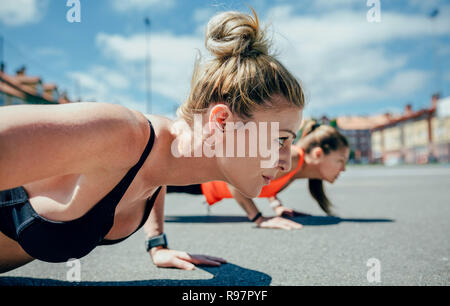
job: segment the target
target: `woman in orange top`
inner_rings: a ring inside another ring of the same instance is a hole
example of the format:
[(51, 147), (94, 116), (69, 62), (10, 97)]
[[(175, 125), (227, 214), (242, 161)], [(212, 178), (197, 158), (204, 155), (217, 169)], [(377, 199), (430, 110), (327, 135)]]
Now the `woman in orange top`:
[(291, 159), (292, 169), (287, 173), (279, 172), (277, 176), (272, 179), (268, 185), (264, 186), (258, 197), (268, 199), (278, 217), (263, 217), (251, 198), (246, 197), (235, 188), (223, 181), (213, 181), (196, 185), (182, 186), (167, 186), (167, 193), (180, 192), (204, 195), (208, 204), (212, 205), (226, 198), (234, 198), (246, 212), (249, 219), (262, 228), (298, 229), (302, 227), (299, 223), (283, 218), (282, 216), (292, 217), (297, 215), (305, 215), (283, 206), (276, 195), (297, 179), (309, 178), (309, 189), (312, 196), (327, 215), (332, 215), (331, 204), (323, 189), (323, 180), (332, 183), (337, 179), (341, 171), (345, 171), (345, 165), (349, 156), (349, 147), (346, 138), (333, 127), (318, 124), (311, 120), (303, 128), (302, 136), (291, 151)]

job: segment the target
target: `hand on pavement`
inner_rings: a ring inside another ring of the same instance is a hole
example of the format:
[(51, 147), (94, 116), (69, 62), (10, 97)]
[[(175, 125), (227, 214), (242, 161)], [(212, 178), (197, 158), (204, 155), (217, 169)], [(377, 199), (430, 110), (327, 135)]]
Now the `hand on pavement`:
[(206, 255), (196, 255), (187, 253), (187, 252), (155, 247), (150, 252), (153, 261), (155, 265), (159, 267), (170, 268), (176, 268), (186, 270), (194, 270), (196, 265), (219, 266), (223, 263), (227, 263), (224, 259)]
[(299, 212), (298, 212), (290, 208), (288, 208), (283, 206), (279, 206), (275, 208), (274, 209), (275, 213), (280, 217), (290, 217), (305, 216), (309, 216), (311, 215)]
[(291, 220), (286, 219), (281, 217), (269, 217), (271, 218), (264, 217), (260, 217), (256, 222), (258, 226), (258, 227), (262, 228), (281, 229), (287, 230), (296, 229), (301, 229), (303, 226), (300, 224)]

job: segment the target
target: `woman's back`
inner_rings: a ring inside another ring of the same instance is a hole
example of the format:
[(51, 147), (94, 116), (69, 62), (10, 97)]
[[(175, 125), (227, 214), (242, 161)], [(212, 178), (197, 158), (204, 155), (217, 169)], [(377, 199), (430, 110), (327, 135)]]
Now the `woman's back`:
[[(136, 138), (129, 138), (122, 141), (115, 140), (122, 163), (118, 165), (112, 162), (107, 166), (92, 167), (91, 171), (83, 173), (73, 173), (57, 175), (28, 182), (21, 185), (28, 195), (30, 204), (34, 211), (42, 217), (52, 221), (69, 221), (79, 218), (84, 215), (117, 185), (127, 173), (139, 157), (123, 154), (123, 152), (133, 152), (129, 149), (121, 150), (123, 146), (143, 148), (149, 139), (149, 125), (145, 117), (136, 111), (130, 111), (135, 114), (137, 119), (145, 123), (147, 132), (142, 134), (140, 141)], [(134, 178), (117, 206), (114, 224), (119, 226), (112, 228), (106, 238), (111, 239), (125, 236), (137, 226), (145, 206), (146, 200), (139, 196), (145, 191), (150, 196), (156, 190), (156, 186), (152, 186), (145, 178), (145, 174), (139, 171)], [(47, 168), (51, 166), (52, 159), (56, 162), (64, 157), (53, 153), (49, 150), (46, 156), (35, 156), (33, 166), (48, 162)], [(74, 143), (72, 138), (78, 136), (67, 134), (66, 143)], [(76, 152), (83, 149), (82, 144), (73, 146), (72, 150)], [(113, 111), (123, 111), (112, 106)], [(96, 160), (103, 156), (91, 156)], [(53, 106), (47, 106), (48, 110), (52, 110)], [(93, 128), (90, 133), (98, 133)], [(114, 156), (114, 152), (109, 152), (110, 156)], [(22, 181), (28, 181), (25, 176)], [(35, 106), (28, 106), (31, 110)], [(64, 146), (64, 141), (59, 145)], [(113, 145), (108, 147), (114, 149)], [(114, 230), (120, 228), (119, 232)], [(58, 106), (60, 111), (62, 106)], [(98, 112), (98, 116), (103, 115)], [(1, 127), (6, 130), (5, 126)]]

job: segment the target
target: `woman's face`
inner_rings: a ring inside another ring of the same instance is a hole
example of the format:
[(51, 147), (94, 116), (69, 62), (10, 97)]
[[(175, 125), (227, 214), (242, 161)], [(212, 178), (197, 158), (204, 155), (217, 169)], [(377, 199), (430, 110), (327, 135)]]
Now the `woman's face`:
[(336, 151), (332, 151), (328, 154), (323, 154), (322, 158), (319, 163), (319, 167), (318, 167), (321, 178), (322, 179), (330, 183), (334, 183), (334, 182), (342, 171), (345, 171), (346, 162), (348, 161), (350, 151), (348, 147), (344, 147)]
[[(256, 111), (252, 114), (252, 118), (243, 122), (245, 125), (224, 133), (224, 142), (228, 147), (229, 152), (234, 151), (234, 155), (227, 154), (223, 157), (217, 158), (220, 169), (226, 180), (229, 183), (239, 190), (242, 194), (250, 198), (257, 197), (260, 193), (263, 186), (269, 183), (271, 179), (275, 178), (278, 171), (289, 171), (291, 167), (291, 145), (300, 127), (302, 119), (302, 109), (295, 106), (287, 105), (287, 101), (274, 101), (276, 106), (273, 109)], [(234, 117), (233, 124), (242, 121)], [(229, 147), (228, 143), (234, 143), (234, 148)], [(273, 124), (278, 122), (278, 130)], [(278, 99), (284, 99), (279, 96)]]

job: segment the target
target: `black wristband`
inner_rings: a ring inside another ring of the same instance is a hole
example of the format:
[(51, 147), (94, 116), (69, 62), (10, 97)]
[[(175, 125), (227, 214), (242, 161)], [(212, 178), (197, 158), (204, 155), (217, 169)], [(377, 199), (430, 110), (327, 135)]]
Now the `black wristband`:
[(258, 218), (262, 216), (261, 212), (259, 212), (255, 215), (256, 216), (249, 221), (254, 222), (258, 219)]
[(168, 246), (167, 238), (164, 232), (163, 234), (147, 239), (145, 242), (146, 251), (148, 252), (151, 248), (158, 246), (163, 246), (163, 248), (167, 248)]

